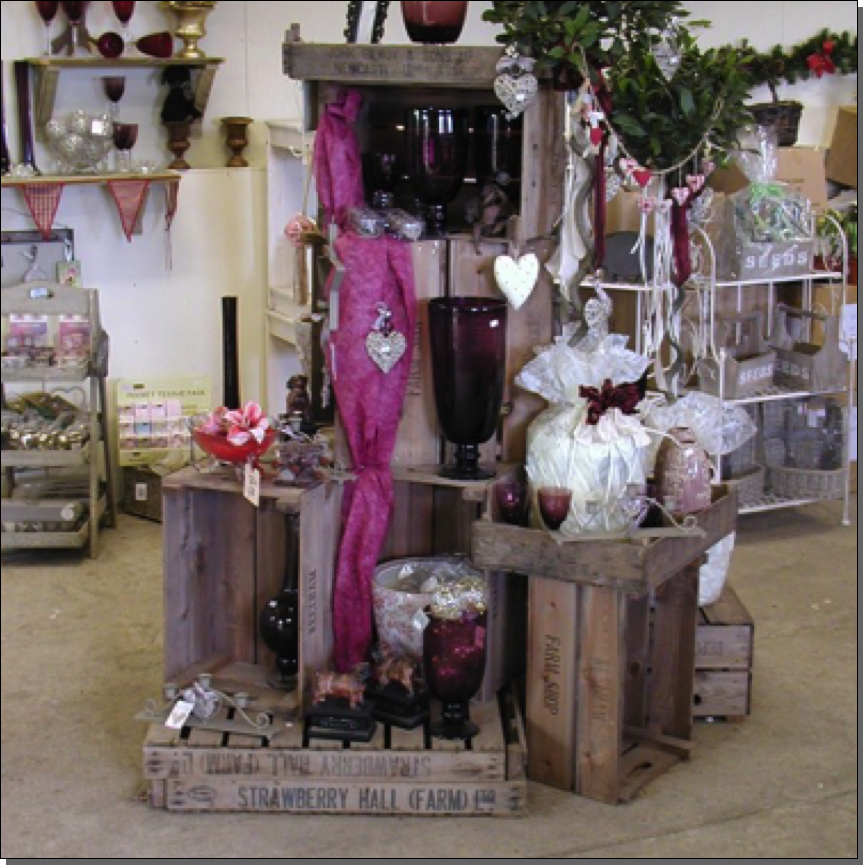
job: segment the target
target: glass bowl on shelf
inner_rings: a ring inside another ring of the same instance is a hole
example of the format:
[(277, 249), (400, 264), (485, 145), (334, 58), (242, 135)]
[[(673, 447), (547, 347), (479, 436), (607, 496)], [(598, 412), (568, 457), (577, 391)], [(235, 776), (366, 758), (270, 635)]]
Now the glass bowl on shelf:
[(250, 463), (256, 468), (260, 468), (260, 461), (272, 448), (278, 437), (278, 427), (264, 416), (256, 405), (251, 410), (248, 405), (245, 409), (232, 412), (221, 408), (208, 415), (191, 416), (188, 421), (192, 442), (212, 459), (210, 466), (202, 469), (193, 452), (192, 464), (203, 471), (214, 471), (224, 465), (241, 468)]

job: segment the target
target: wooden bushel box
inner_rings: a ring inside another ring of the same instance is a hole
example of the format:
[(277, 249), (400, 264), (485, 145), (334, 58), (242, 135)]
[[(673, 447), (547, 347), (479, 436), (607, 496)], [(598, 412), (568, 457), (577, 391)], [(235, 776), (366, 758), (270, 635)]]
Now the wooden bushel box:
[(750, 716), (752, 707), (752, 689), (754, 658), (754, 621), (734, 590), (729, 585), (718, 603), (701, 609), (697, 637), (694, 718), (699, 719), (715, 719), (738, 720)]
[[(463, 743), (430, 740), (422, 729), (407, 732), (381, 725), (373, 742), (345, 749), (329, 742), (314, 740), (304, 747), (302, 724), (289, 726), (269, 743), (259, 737), (195, 730), (171, 731), (160, 725), (151, 725), (144, 747), (144, 774), (151, 806), (181, 813), (262, 813), (428, 817), (515, 817), (525, 812), (527, 797), (523, 724), (516, 700), (509, 691), (502, 698), (472, 709), (472, 716), (481, 729), (469, 750)], [(248, 672), (241, 664), (228, 669), (224, 685), (233, 686)], [(224, 683), (217, 677), (213, 684), (219, 688)], [(278, 709), (271, 713), (281, 722)], [(257, 691), (255, 681), (247, 689)]]
[(163, 479), (165, 616), (164, 681), (184, 685), (203, 672), (216, 673), (234, 662), (275, 670), (275, 659), (258, 634), (259, 613), (282, 589), (286, 551), (286, 512), (300, 515), (300, 697), (307, 695), (317, 671), (331, 668), (333, 660), (332, 595), (341, 516), (342, 486), (326, 483), (305, 491), (263, 484), (260, 510), (243, 498), (241, 484), (228, 474), (203, 475), (189, 468)]
[(146, 469), (126, 468), (123, 470), (124, 486), (124, 509), (126, 513), (157, 522), (162, 522), (162, 477)]

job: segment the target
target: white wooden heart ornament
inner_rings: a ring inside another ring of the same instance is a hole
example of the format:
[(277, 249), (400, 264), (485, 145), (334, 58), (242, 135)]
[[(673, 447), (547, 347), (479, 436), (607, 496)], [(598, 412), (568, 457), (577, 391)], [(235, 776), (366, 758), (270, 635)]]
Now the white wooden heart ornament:
[(376, 365), (387, 375), (392, 370), (405, 354), (407, 347), (407, 342), (403, 334), (393, 331), (387, 334), (378, 331), (374, 331), (368, 335), (366, 342), (368, 354)]
[(540, 270), (540, 263), (536, 254), (530, 253), (516, 260), (510, 256), (500, 256), (495, 263), (495, 276), (498, 286), (515, 310), (519, 310), (530, 297), (539, 280)]

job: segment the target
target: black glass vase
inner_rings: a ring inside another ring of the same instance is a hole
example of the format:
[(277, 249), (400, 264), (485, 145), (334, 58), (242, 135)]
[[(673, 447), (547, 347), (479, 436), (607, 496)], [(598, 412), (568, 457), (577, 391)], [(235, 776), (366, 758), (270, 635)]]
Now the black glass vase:
[(438, 108), (416, 108), (409, 113), (407, 124), (407, 157), (409, 174), (417, 197), (422, 206), (428, 236), (443, 236), (446, 232), (447, 205), (457, 197), (464, 183), (467, 167), (470, 134), (469, 114), (467, 110)]
[(300, 547), (299, 516), (289, 514), (286, 518), (286, 557), (283, 587), (278, 596), (268, 603), (261, 613), (259, 624), (260, 635), (265, 644), (276, 656), (277, 677), (270, 682), (280, 690), (291, 691), (296, 688), (299, 674), (300, 612), (299, 583), (299, 551)]
[(509, 198), (514, 202), (518, 203), (523, 159), (523, 118), (509, 119), (507, 110), (502, 107), (481, 107), (476, 109), (474, 140), (477, 178), (481, 184), (493, 183), (506, 190)]
[(439, 419), (446, 438), (456, 445), (456, 465), (445, 467), (441, 473), (444, 477), (462, 480), (485, 480), (495, 476), (495, 472), (483, 469), (479, 464), (479, 446), (492, 438), (498, 427), (504, 395), (506, 356), (507, 304), (504, 300), (473, 297), (435, 299), (429, 302), (431, 344), (435, 399)]

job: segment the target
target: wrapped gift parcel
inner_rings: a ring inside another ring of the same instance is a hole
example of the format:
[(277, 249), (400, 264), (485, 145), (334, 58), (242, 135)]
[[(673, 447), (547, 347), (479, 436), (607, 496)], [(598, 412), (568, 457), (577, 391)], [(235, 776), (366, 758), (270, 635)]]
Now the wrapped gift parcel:
[(635, 382), (641, 381), (650, 364), (648, 359), (627, 349), (628, 337), (611, 335), (587, 348), (572, 347), (569, 343), (574, 331), (569, 328), (557, 342), (524, 368), (517, 380), (520, 387), (540, 395), (552, 406), (535, 420), (528, 433), (527, 471), (534, 502), (538, 490), (545, 487), (560, 487), (572, 490), (572, 505), (569, 516), (559, 531), (566, 536), (575, 537), (588, 533), (616, 533), (630, 528), (631, 520), (623, 506), (629, 484), (645, 485), (647, 478), (647, 459), (652, 440), (640, 417), (641, 392)]
[(751, 184), (728, 199), (724, 216), (723, 239), (720, 251), (720, 276), (729, 280), (746, 280), (791, 277), (812, 272), (814, 244), (814, 222), (811, 202), (788, 186), (776, 180), (779, 162), (775, 132), (758, 126), (741, 140), (741, 150), (735, 158)]

